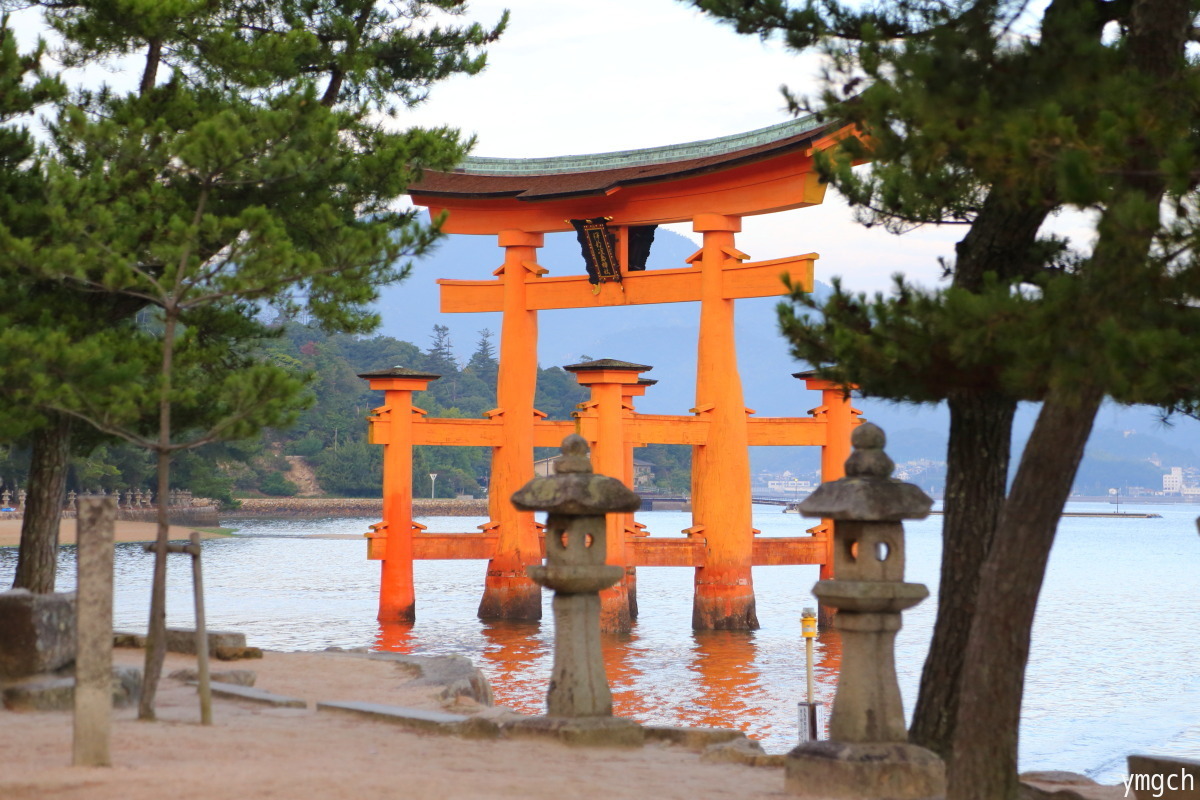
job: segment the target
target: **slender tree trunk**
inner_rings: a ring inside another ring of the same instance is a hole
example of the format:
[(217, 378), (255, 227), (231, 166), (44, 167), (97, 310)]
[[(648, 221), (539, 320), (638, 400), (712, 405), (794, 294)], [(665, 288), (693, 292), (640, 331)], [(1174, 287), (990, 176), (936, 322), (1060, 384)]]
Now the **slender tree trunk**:
[(1018, 796), (1017, 749), (1021, 703), (1034, 614), (1061, 512), (1067, 499), (1103, 396), (1099, 390), (1086, 390), (1078, 400), (1053, 391), (1045, 401), (1025, 450), (980, 580), (977, 605), (965, 654), (957, 723), (948, 767), (948, 800), (1014, 800)]
[(177, 311), (169, 308), (165, 313), (159, 409), (160, 420), (157, 453), (157, 534), (155, 542), (153, 576), (142, 689), (139, 704), (138, 719), (150, 721), (156, 718), (155, 705), (157, 688), (165, 656), (165, 606), (169, 528), (167, 500), (169, 488), (171, 453), (171, 382), (173, 351), (177, 322)]
[(64, 503), (70, 451), (71, 423), (68, 416), (47, 410), (47, 424), (33, 433), (32, 453), (22, 525), (17, 567), (13, 588), (23, 588), (35, 593), (49, 593), (54, 591), (58, 550), (60, 518)]
[(990, 549), (1005, 499), (1011, 442), (1011, 429), (1017, 403), (1000, 395), (976, 391), (954, 391), (949, 398), (950, 419), (941, 570), (938, 612), (910, 732), (910, 741), (946, 757), (949, 753), (959, 701), (964, 654), (976, 605), (981, 568)]

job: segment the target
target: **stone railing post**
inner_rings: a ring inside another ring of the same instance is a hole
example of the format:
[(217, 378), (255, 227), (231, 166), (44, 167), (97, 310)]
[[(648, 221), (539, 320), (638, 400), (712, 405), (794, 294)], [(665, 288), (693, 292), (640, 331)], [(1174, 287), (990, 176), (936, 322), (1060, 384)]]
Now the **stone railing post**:
[(833, 520), (834, 579), (818, 581), (813, 590), (820, 602), (835, 609), (834, 626), (841, 632), (843, 653), (837, 690), (830, 718), (830, 740), (804, 743), (790, 752), (786, 762), (786, 786), (790, 793), (808, 797), (905, 800), (945, 796), (944, 764), (934, 753), (907, 743), (907, 734), (894, 661), (894, 638), (901, 625), (901, 612), (929, 596), (925, 585), (904, 582), (904, 534), (902, 520), (926, 518), (933, 502), (918, 487), (889, 478), (895, 465), (882, 450), (886, 440), (881, 428), (866, 423), (852, 432), (853, 451), (846, 463), (846, 478), (823, 484), (799, 506), (802, 515)]
[(606, 515), (638, 510), (642, 499), (615, 478), (593, 473), (585, 439), (575, 433), (563, 440), (561, 457), (554, 463), (555, 476), (534, 478), (512, 496), (512, 504), (520, 511), (548, 511), (546, 523), (546, 564), (527, 567), (528, 576), (539, 585), (554, 590), (555, 647), (553, 668), (547, 700), (548, 716), (526, 720), (516, 726), (526, 732), (547, 734), (574, 744), (638, 746), (643, 742), (643, 731), (635, 722), (612, 716), (612, 701), (603, 663), (600, 634), (601, 590), (618, 583), (624, 575), (624, 566), (606, 564)]

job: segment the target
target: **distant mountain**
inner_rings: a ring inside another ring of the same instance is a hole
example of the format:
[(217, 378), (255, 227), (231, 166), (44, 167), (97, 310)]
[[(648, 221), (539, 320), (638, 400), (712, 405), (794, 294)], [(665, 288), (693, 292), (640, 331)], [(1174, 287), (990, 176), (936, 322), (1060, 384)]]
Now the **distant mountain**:
[[(694, 403), (699, 304), (678, 304), (549, 311), (539, 314), (539, 361), (542, 368), (579, 362), (583, 357), (614, 358), (653, 366), (647, 377), (659, 380), (637, 404), (642, 413), (687, 413)], [(433, 256), (416, 264), (408, 281), (385, 289), (376, 307), (383, 317), (382, 333), (428, 348), (434, 324), (448, 325), (459, 359), (465, 361), (475, 347), (480, 329), (490, 329), (499, 343), (500, 313), (441, 314), (436, 279), (488, 279), (504, 257), (493, 236), (448, 236)], [(1093, 485), (1121, 477), (1155, 480), (1149, 458), (1157, 453), (1164, 466), (1200, 465), (1200, 422), (1180, 419), (1173, 428), (1162, 428), (1153, 409), (1107, 404), (1102, 410), (1079, 477)], [(761, 416), (805, 416), (821, 399), (791, 376), (807, 366), (792, 359), (778, 331), (774, 297), (737, 301), (736, 311), (739, 365), (747, 404)], [(909, 406), (877, 400), (857, 400), (854, 405), (889, 434), (888, 452), (897, 463), (922, 459), (945, 460), (949, 416), (944, 406)], [(800, 472), (815, 469), (820, 460), (815, 448), (761, 447), (752, 450), (752, 470)], [(554, 275), (584, 274), (583, 261), (574, 234), (549, 234), (537, 258)], [(659, 229), (648, 261), (648, 269), (677, 268), (698, 248), (694, 242), (678, 234)], [(1014, 423), (1014, 448), (1023, 447), (1036, 417), (1036, 406), (1025, 404)], [(814, 294), (824, 298), (831, 289), (818, 281)]]

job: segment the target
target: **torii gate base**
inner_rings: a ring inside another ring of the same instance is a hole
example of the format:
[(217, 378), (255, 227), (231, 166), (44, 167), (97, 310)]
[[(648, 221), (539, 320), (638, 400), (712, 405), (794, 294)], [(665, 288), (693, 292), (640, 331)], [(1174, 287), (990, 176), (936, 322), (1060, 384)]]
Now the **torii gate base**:
[[(687, 416), (639, 415), (632, 410), (644, 365), (607, 360), (569, 366), (593, 394), (576, 421), (591, 447), (596, 471), (633, 483), (632, 447), (650, 443), (684, 444), (693, 447), (693, 523), (685, 538), (650, 538), (629, 514), (609, 517), (606, 563), (626, 567), (626, 578), (601, 595), (603, 628), (628, 631), (636, 613), (636, 565), (690, 566), (696, 569), (692, 625), (698, 629), (752, 629), (758, 627), (751, 571), (754, 564), (821, 564), (821, 579), (832, 578), (831, 527), (825, 524), (794, 540), (756, 539), (752, 522), (749, 445), (821, 445), (824, 481), (840, 478), (856, 414), (837, 389), (804, 375), (809, 387), (823, 391), (823, 403), (810, 418), (755, 419), (745, 405), (735, 349), (734, 300), (784, 294), (783, 274), (794, 286), (812, 291), (814, 254), (754, 262), (734, 246), (743, 216), (820, 204), (825, 190), (813, 170), (813, 152), (833, 145), (844, 133), (807, 119), (731, 137), (651, 150), (554, 159), (471, 159), (456, 173), (427, 172), (410, 192), (415, 203), (445, 216), (445, 232), (495, 235), (505, 256), (492, 281), (442, 281), (442, 312), (502, 311), (497, 407), (480, 420), (427, 420), (412, 404), (412, 395), (436, 377), (398, 368), (362, 375), (386, 395), (372, 422), (373, 441), (384, 444), (385, 519), (372, 534), (372, 552), (383, 559), (380, 620), (403, 621), (413, 619), (412, 558), (488, 557), (489, 562), (479, 614), (483, 618), (540, 619), (541, 593), (525, 571), (542, 560), (540, 533), (531, 513), (515, 510), (508, 498), (533, 477), (533, 447), (556, 447), (575, 423), (546, 421), (534, 407), (537, 367), (537, 311), (680, 302), (700, 302), (696, 404)], [(491, 446), (493, 454), (488, 522), (480, 534), (453, 534), (435, 541), (411, 519), (411, 449), (416, 444)], [(611, 227), (613, 238), (589, 239), (596, 275), (549, 276), (536, 259), (546, 232), (571, 230), (582, 219), (597, 227), (603, 218)], [(646, 270), (630, 254), (645, 242), (646, 227), (689, 220), (704, 241), (683, 268)], [(619, 280), (598, 282), (602, 274)]]

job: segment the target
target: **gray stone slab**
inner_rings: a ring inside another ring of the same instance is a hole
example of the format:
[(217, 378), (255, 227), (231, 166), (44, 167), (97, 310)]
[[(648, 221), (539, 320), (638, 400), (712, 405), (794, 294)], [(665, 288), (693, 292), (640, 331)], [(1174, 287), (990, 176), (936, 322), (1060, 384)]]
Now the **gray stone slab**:
[[(214, 681), (210, 683), (211, 692), (215, 695), (235, 699), (260, 703), (276, 707), (299, 708), (307, 708), (307, 700), (275, 694), (251, 687)], [(188, 682), (194, 685), (196, 682)]]
[(786, 757), (782, 754), (767, 754), (759, 743), (742, 735), (723, 742), (715, 743), (705, 749), (701, 756), (701, 761), (708, 763), (730, 763), (764, 767), (785, 767)]
[[(210, 681), (249, 687), (255, 686), (256, 674), (253, 670), (223, 670), (210, 673)], [(195, 683), (199, 680), (197, 668), (186, 668), (172, 671), (168, 677), (186, 683)]]
[[(72, 675), (38, 675), (0, 686), (0, 701), (6, 709), (17, 711), (68, 711), (74, 709), (75, 679)], [(112, 667), (112, 705), (117, 709), (136, 704), (140, 696), (141, 672), (137, 667)]]
[(460, 727), (469, 722), (470, 717), (429, 710), (365, 702), (317, 701), (317, 711), (331, 711), (352, 714), (399, 725), (410, 729), (446, 733), (458, 733)]
[(24, 681), (4, 687), (0, 692), (5, 708), (15, 711), (65, 711), (73, 709), (75, 681), (73, 677), (44, 677)]
[(411, 656), (394, 653), (369, 653), (367, 658), (393, 662), (414, 671), (417, 677), (411, 685), (440, 687), (440, 691), (435, 695), (438, 699), (451, 700), (461, 697), (469, 698), (485, 706), (492, 706), (494, 702), (492, 690), (485, 676), (469, 659), (458, 655), (432, 656)]
[(560, 717), (540, 716), (526, 718), (503, 726), (504, 732), (510, 737), (550, 738), (572, 746), (611, 747), (642, 747), (645, 737), (642, 727), (632, 720), (608, 716), (586, 717)]
[(16, 679), (53, 671), (72, 663), (76, 654), (75, 627), (75, 594), (69, 593), (35, 594), (23, 588), (0, 592), (0, 679)]

